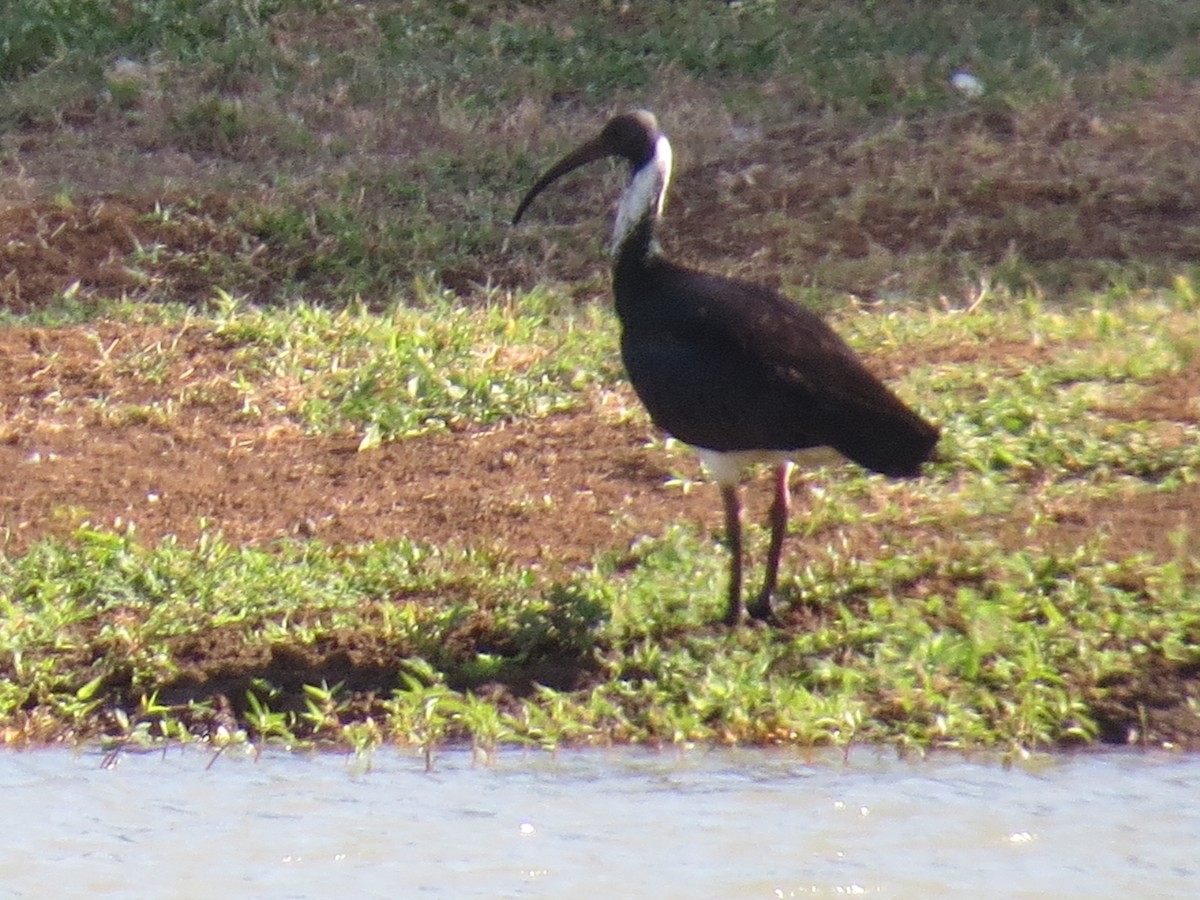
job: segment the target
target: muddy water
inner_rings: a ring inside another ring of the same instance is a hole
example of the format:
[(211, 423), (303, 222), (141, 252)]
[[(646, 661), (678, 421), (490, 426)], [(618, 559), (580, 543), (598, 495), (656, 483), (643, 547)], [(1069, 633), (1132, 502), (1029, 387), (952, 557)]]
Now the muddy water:
[(914, 763), (859, 750), (848, 760), (775, 751), (593, 751), (550, 754), (505, 751), (488, 766), (473, 765), (469, 752), (441, 752), (430, 774), (419, 757), (390, 751), (377, 753), (368, 765), (342, 756), (267, 754), (259, 758), (210, 757), (197, 749), (124, 755), (113, 768), (101, 768), (101, 754), (48, 751), (0, 754), (0, 897), (595, 897), (764, 898), (863, 895), (886, 897), (1200, 897), (1200, 756), (1148, 753), (1110, 753), (1041, 759), (1015, 767), (942, 756)]

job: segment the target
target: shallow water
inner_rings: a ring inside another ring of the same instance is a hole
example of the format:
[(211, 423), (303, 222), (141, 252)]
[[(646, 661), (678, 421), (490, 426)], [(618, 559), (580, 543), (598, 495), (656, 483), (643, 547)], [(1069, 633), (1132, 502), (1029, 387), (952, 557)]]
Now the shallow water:
[(1200, 756), (1123, 752), (1042, 758), (1011, 768), (944, 755), (913, 762), (860, 750), (849, 758), (754, 750), (503, 752), (488, 766), (473, 765), (469, 751), (442, 752), (429, 774), (419, 756), (380, 751), (367, 763), (342, 756), (268, 753), (255, 760), (176, 748), (165, 753), (123, 754), (113, 768), (102, 768), (102, 754), (43, 751), (0, 754), (0, 896), (245, 897), (791, 897), (869, 895), (885, 897), (1197, 897), (1200, 888)]

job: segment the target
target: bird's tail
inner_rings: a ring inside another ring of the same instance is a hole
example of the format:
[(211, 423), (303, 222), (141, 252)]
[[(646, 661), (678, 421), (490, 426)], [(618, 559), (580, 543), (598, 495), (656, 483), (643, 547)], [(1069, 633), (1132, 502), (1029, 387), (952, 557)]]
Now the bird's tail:
[(897, 401), (899, 408), (886, 416), (871, 416), (842, 428), (834, 446), (842, 454), (869, 470), (893, 477), (911, 477), (919, 475), (923, 463), (935, 461), (940, 429)]

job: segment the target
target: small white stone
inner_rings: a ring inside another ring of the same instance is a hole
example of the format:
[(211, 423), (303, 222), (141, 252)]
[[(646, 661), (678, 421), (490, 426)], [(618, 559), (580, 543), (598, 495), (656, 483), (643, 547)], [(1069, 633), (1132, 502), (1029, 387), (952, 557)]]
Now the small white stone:
[(972, 99), (980, 97), (984, 92), (983, 82), (975, 76), (965, 71), (957, 71), (952, 75), (950, 82), (953, 87), (966, 97)]

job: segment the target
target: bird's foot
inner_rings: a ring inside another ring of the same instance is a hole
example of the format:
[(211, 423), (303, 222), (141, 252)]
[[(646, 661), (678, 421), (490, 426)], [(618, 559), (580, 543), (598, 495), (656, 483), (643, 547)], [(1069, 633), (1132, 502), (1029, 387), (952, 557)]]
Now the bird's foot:
[(751, 603), (743, 605), (741, 602), (731, 603), (722, 621), (725, 626), (733, 628), (748, 620), (752, 623), (759, 622), (775, 626), (780, 624), (772, 606), (770, 594), (763, 594)]
[(773, 625), (779, 624), (774, 612), (771, 601), (771, 595), (768, 593), (764, 593), (757, 598), (754, 602), (748, 605), (746, 610), (748, 614), (752, 619)]

